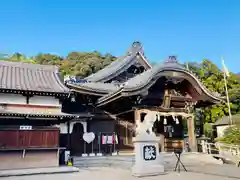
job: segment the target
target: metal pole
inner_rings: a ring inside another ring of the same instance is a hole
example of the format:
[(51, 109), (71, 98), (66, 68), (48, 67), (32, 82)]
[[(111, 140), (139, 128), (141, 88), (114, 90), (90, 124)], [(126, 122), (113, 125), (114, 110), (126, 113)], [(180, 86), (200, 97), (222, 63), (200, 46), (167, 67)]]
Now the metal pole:
[(115, 131), (113, 134), (113, 153), (115, 153), (115, 147), (116, 149), (115, 144)]
[(230, 124), (232, 125), (233, 124), (232, 119), (231, 111), (229, 98), (227, 84), (226, 74), (224, 71), (224, 80), (226, 93), (228, 108), (229, 114)]
[(98, 153), (100, 154), (101, 152), (101, 134), (99, 133), (98, 137), (98, 141), (99, 147), (98, 145), (99, 151)]
[(71, 140), (70, 127), (70, 123), (68, 119), (67, 126), (67, 150), (69, 150), (70, 152), (71, 146)]
[(86, 154), (86, 142), (84, 140), (84, 154)]

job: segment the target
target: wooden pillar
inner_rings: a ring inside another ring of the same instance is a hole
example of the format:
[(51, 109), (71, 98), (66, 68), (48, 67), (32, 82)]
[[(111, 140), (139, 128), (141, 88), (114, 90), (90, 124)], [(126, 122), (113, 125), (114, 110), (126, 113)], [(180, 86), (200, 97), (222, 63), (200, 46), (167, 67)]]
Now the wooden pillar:
[(135, 109), (134, 112), (134, 119), (135, 125), (139, 125), (141, 122), (141, 110), (137, 109)]
[(126, 140), (125, 138), (126, 142), (126, 146), (127, 145), (129, 144), (128, 139), (128, 127), (126, 122), (125, 127), (125, 136)]
[(160, 134), (160, 143), (159, 143), (161, 148), (161, 152), (165, 152), (165, 138), (164, 134)]
[(85, 118), (85, 120), (80, 122), (82, 124), (84, 133), (87, 132), (88, 132), (89, 126), (88, 128), (88, 124), (89, 120), (88, 122)]
[(187, 119), (188, 135), (188, 139), (189, 147), (192, 153), (193, 152), (197, 152), (197, 142), (195, 132), (195, 128), (194, 117), (193, 115)]
[(67, 124), (67, 150), (70, 150), (71, 148), (71, 140), (70, 127), (70, 121), (68, 121)]

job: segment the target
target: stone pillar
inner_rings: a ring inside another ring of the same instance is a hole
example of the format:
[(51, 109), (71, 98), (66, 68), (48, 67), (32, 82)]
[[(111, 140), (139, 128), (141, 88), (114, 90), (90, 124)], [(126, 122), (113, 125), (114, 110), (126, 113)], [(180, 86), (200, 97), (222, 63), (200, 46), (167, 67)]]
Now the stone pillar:
[[(138, 177), (148, 176), (162, 174), (164, 173), (164, 169), (162, 156), (159, 153), (159, 137), (156, 137), (155, 133), (147, 133), (147, 129), (151, 127), (146, 122), (140, 125), (134, 139), (135, 162), (135, 163), (132, 169), (132, 175)], [(135, 121), (136, 125), (140, 124), (141, 122), (140, 114), (143, 113), (149, 113), (149, 110), (143, 109), (135, 111)], [(148, 121), (151, 123), (156, 119), (146, 119), (147, 115), (144, 120), (144, 121)], [(154, 118), (156, 117), (152, 117), (150, 118)]]
[(165, 146), (164, 148), (165, 144), (165, 138), (164, 134), (160, 134), (160, 142), (161, 148), (161, 152), (165, 152)]
[(188, 135), (188, 139), (189, 147), (192, 153), (193, 152), (197, 152), (197, 142), (195, 132), (195, 128), (194, 117), (193, 115), (187, 119)]
[(163, 174), (164, 173), (164, 169), (162, 157), (159, 153), (159, 138), (158, 138), (154, 135), (150, 135), (146, 133), (146, 134), (138, 134), (134, 140), (135, 154), (135, 163), (133, 167), (132, 168), (132, 175), (138, 177), (150, 176), (155, 175)]

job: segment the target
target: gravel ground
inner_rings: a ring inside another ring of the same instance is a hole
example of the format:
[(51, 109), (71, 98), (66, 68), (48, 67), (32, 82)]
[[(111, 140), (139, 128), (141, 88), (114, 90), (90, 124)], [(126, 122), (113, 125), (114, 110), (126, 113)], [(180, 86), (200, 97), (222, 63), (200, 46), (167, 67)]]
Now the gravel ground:
[[(188, 171), (189, 172), (184, 172), (183, 170), (179, 173), (173, 172), (176, 162), (176, 157), (173, 155), (167, 155), (167, 154), (163, 156), (166, 173), (165, 175), (139, 178), (145, 180), (160, 180), (158, 179), (165, 180), (181, 180), (219, 180), (240, 179), (240, 169), (235, 166), (231, 165), (220, 165), (219, 161), (215, 160), (210, 156), (198, 154), (189, 154), (183, 155), (182, 160)], [(120, 157), (124, 160), (121, 163), (111, 167), (98, 167), (80, 168), (81, 171), (74, 173), (43, 175), (20, 176), (6, 177), (1, 177), (1, 180), (55, 180), (67, 180), (65, 179), (74, 180), (94, 180), (98, 179), (103, 180), (130, 180), (139, 179), (132, 176), (131, 173), (131, 161), (132, 157)], [(129, 160), (130, 164), (127, 163)]]
[[(131, 175), (131, 171), (129, 169), (111, 168), (107, 168), (103, 167), (105, 168), (93, 168), (83, 169), (76, 173), (63, 174), (41, 175), (11, 177), (1, 178), (1, 180), (34, 180), (32, 179), (41, 180), (67, 180), (65, 179), (74, 180), (94, 180), (98, 179), (105, 180), (131, 180), (138, 179), (140, 178), (136, 178)], [(178, 173), (174, 172), (167, 172), (167, 174), (158, 176), (154, 176), (141, 178), (139, 179), (148, 180), (177, 180), (190, 180), (223, 180), (240, 179), (240, 175), (239, 177), (228, 177), (223, 174), (216, 175), (210, 174), (206, 174), (199, 172), (182, 172)], [(236, 171), (240, 172), (240, 169), (235, 169)], [(218, 170), (221, 171), (221, 169)], [(209, 166), (208, 169), (210, 168)], [(216, 166), (215, 169), (216, 171)]]

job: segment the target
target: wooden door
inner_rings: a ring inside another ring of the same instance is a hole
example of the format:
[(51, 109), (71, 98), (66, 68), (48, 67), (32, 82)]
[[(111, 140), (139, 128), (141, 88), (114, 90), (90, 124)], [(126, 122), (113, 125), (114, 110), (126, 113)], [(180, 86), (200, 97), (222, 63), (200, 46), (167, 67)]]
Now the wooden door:
[(19, 145), (18, 135), (18, 131), (12, 130), (7, 131), (3, 130), (1, 130), (0, 133), (0, 148), (17, 148)]
[(13, 148), (17, 149), (30, 148), (51, 148), (58, 147), (59, 145), (59, 130), (57, 129), (39, 129), (35, 130), (0, 130), (0, 148), (13, 149)]

